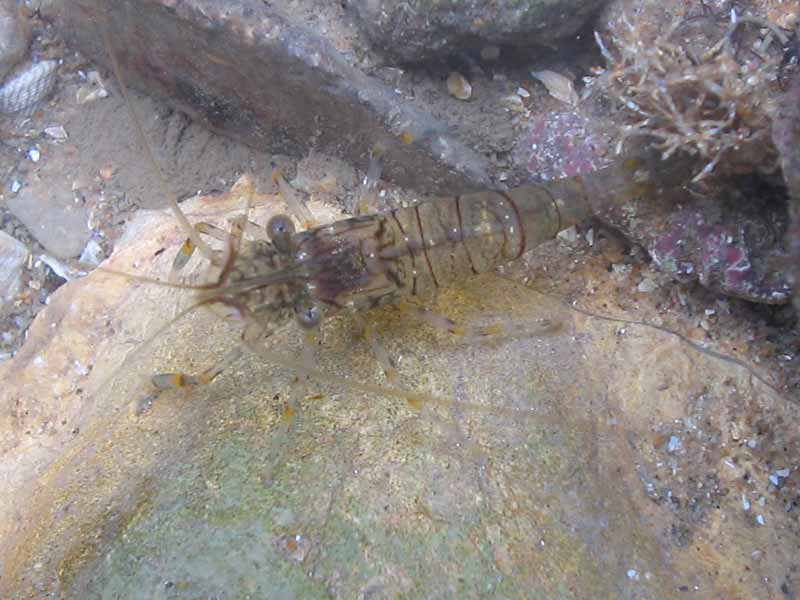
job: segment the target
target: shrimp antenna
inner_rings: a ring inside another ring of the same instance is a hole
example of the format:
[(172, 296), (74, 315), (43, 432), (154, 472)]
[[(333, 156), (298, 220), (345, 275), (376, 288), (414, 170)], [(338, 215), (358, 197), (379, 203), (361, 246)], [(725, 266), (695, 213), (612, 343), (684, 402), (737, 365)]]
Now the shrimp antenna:
[(169, 288), (194, 291), (212, 289), (219, 287), (214, 283), (195, 285), (164, 281), (150, 277), (131, 274), (102, 266), (99, 266), (95, 269), (100, 272), (130, 280), (157, 286)]
[(212, 256), (212, 251), (202, 239), (179, 206), (175, 194), (172, 190), (164, 173), (154, 154), (145, 134), (142, 126), (131, 101), (127, 86), (123, 77), (121, 69), (112, 45), (108, 29), (103, 26), (102, 31), (105, 45), (107, 50), (114, 74), (141, 145), (148, 160), (154, 168), (173, 214), (186, 232), (191, 242), (207, 256)]

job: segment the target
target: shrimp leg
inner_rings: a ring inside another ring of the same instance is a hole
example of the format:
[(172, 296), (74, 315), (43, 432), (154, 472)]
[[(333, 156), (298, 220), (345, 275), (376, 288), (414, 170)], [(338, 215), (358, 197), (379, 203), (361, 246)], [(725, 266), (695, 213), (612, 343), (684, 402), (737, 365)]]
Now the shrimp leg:
[[(175, 257), (170, 271), (169, 278), (169, 282), (176, 282), (178, 274), (186, 265), (194, 254), (197, 247), (191, 238), (187, 238), (183, 243)], [(225, 242), (228, 240), (229, 234), (222, 229), (206, 222), (199, 222), (194, 225), (194, 228), (198, 233), (207, 235), (217, 240)], [(209, 260), (216, 266), (221, 268), (222, 262), (218, 254), (212, 250), (208, 255)]]

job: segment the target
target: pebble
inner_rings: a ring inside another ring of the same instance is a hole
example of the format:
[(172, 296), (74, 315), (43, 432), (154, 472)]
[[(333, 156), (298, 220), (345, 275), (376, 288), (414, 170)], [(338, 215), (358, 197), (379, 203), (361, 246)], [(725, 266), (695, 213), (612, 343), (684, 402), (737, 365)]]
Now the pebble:
[(33, 162), (36, 163), (40, 160), (40, 156), (41, 156), (40, 152), (36, 147), (29, 149), (28, 154), (29, 159)]
[(13, 180), (10, 186), (10, 189), (12, 193), (16, 194), (22, 187), (22, 183), (17, 180)]
[(520, 113), (525, 111), (525, 107), (522, 100), (520, 96), (516, 94), (511, 94), (513, 95), (506, 96), (501, 99), (501, 104), (506, 108), (511, 111)]
[(28, 256), (28, 249), (24, 244), (4, 232), (0, 231), (0, 299), (7, 301), (12, 300), (19, 290), (21, 286), (21, 280), (22, 272)]
[(101, 77), (97, 71), (90, 71), (86, 77), (88, 83), (77, 90), (76, 95), (76, 100), (78, 104), (84, 104), (108, 97), (109, 93), (105, 87)]
[(629, 265), (622, 263), (615, 263), (611, 265), (612, 271), (615, 275), (623, 276), (629, 274), (632, 269), (631, 265)]
[(53, 139), (60, 140), (65, 140), (69, 137), (64, 127), (60, 125), (56, 126), (48, 127), (44, 129), (44, 133), (49, 137)]
[(575, 107), (579, 103), (579, 98), (570, 79), (558, 73), (546, 69), (541, 71), (532, 71), (531, 75), (542, 83), (547, 89), (551, 96), (564, 103)]
[(574, 225), (570, 227), (561, 231), (557, 235), (556, 237), (569, 243), (574, 243), (577, 239), (577, 230)]
[(677, 436), (672, 435), (670, 438), (668, 443), (667, 450), (669, 453), (673, 453), (680, 449), (682, 445), (681, 439)]
[(104, 253), (101, 247), (94, 239), (90, 239), (87, 243), (80, 256), (79, 260), (81, 262), (96, 266), (100, 264), (104, 257)]
[(461, 100), (468, 100), (472, 94), (472, 87), (468, 80), (458, 72), (452, 71), (448, 77), (446, 82), (449, 93), (454, 97)]
[(54, 187), (46, 182), (53, 180), (48, 177), (48, 171), (59, 169), (60, 165), (51, 161), (43, 161), (43, 172), (41, 177), (28, 180), (17, 195), (6, 197), (6, 206), (30, 231), (51, 255), (63, 260), (79, 256), (91, 235), (87, 226), (88, 212), (84, 206), (75, 203), (71, 190)]
[(637, 291), (644, 293), (649, 293), (655, 290), (657, 286), (655, 282), (652, 279), (646, 278), (639, 283), (637, 287)]

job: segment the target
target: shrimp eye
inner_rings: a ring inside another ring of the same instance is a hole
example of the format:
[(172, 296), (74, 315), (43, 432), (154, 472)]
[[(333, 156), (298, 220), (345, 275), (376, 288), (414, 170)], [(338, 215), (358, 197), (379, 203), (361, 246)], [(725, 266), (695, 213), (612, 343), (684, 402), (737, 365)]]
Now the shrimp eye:
[(290, 218), (286, 215), (276, 215), (270, 219), (267, 225), (267, 233), (271, 241), (278, 251), (284, 254), (290, 253), (292, 247), (291, 238), (295, 231), (294, 225)]
[(311, 329), (319, 325), (322, 317), (322, 310), (318, 304), (311, 302), (300, 302), (295, 307), (295, 311), (299, 324), (304, 328)]

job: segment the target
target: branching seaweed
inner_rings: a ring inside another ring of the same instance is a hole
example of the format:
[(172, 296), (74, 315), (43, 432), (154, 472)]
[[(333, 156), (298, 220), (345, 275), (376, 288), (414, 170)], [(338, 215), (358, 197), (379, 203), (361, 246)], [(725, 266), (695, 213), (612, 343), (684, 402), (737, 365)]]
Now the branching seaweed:
[[(678, 151), (688, 152), (704, 163), (693, 180), (704, 179), (720, 165), (769, 170), (775, 167), (775, 152), (770, 140), (772, 98), (776, 89), (782, 46), (788, 42), (788, 36), (776, 25), (752, 16), (738, 16), (733, 13), (727, 26), (711, 15), (675, 19), (669, 27), (660, 30), (643, 17), (633, 23), (624, 16), (611, 24), (609, 45), (596, 33), (596, 39), (608, 66), (598, 77), (599, 87), (620, 103), (627, 115), (622, 131), (622, 141), (633, 136), (648, 136), (666, 159)], [(716, 41), (696, 35), (688, 30), (701, 23), (716, 29)], [(739, 39), (745, 31), (758, 36), (753, 42)]]

